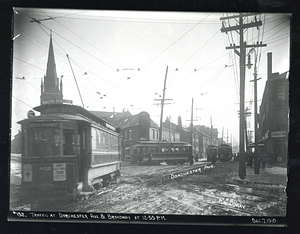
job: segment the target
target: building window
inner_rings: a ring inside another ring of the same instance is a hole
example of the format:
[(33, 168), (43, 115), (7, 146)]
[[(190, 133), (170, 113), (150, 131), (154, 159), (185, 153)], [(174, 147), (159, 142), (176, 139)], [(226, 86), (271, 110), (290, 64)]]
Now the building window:
[(155, 140), (156, 138), (156, 130), (154, 129), (152, 129), (152, 134), (151, 138)]
[(129, 130), (128, 133), (128, 139), (131, 140), (132, 140), (132, 130)]
[(281, 100), (285, 100), (285, 86), (283, 85), (279, 85), (278, 88), (278, 99)]
[(128, 139), (128, 131), (125, 131), (124, 134), (124, 140), (127, 141)]
[(148, 139), (147, 134), (147, 129), (143, 128), (141, 128), (140, 131), (140, 139), (143, 140), (147, 140)]

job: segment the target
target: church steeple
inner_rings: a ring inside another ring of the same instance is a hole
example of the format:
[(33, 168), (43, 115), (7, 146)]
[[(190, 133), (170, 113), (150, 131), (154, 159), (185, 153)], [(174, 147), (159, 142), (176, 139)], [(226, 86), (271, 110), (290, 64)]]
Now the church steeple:
[(44, 77), (44, 81), (43, 90), (41, 90), (41, 104), (52, 103), (62, 103), (63, 99), (62, 90), (59, 89), (62, 88), (62, 84), (63, 83), (59, 84), (59, 80), (57, 77), (56, 68), (52, 38), (52, 30), (50, 33), (50, 39), (48, 57), (46, 72), (46, 74)]

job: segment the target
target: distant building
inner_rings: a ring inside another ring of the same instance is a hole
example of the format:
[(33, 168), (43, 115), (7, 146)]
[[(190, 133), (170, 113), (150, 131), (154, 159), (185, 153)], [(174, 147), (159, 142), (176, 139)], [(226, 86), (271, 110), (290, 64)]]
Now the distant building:
[(122, 128), (122, 122), (126, 119), (132, 116), (132, 114), (128, 111), (119, 112), (115, 112), (115, 110), (111, 111), (113, 112), (105, 111), (89, 111), (92, 113), (99, 117), (100, 117), (115, 126), (118, 127)]
[(41, 80), (41, 93), (40, 97), (41, 101), (41, 106), (42, 104), (57, 103), (63, 103), (62, 77), (60, 81), (60, 83), (58, 78), (57, 77), (55, 60), (54, 56), (54, 52), (52, 40), (52, 34), (50, 34), (50, 42), (48, 56), (46, 75), (45, 74), (44, 79)]
[(204, 126), (205, 125), (195, 125), (194, 128), (194, 139), (195, 139), (193, 144), (195, 153), (199, 155), (200, 157), (205, 158), (206, 156), (206, 150), (208, 146), (209, 145), (213, 145), (218, 146), (218, 131), (216, 128)]
[(21, 131), (19, 130), (17, 134), (15, 135), (13, 140), (11, 142), (11, 153), (19, 154), (21, 153), (22, 135)]
[(150, 117), (149, 113), (143, 111), (136, 115), (131, 115), (131, 113), (127, 111), (125, 112), (112, 112), (90, 111), (94, 114), (106, 120), (110, 123), (117, 127), (121, 127), (121, 135), (123, 136), (122, 141), (122, 154), (125, 155), (125, 149), (135, 144), (140, 141), (158, 141), (159, 135), (159, 127), (155, 123)]
[(288, 73), (286, 72), (281, 74), (277, 73), (272, 73), (272, 53), (268, 53), (268, 79), (267, 79), (263, 96), (260, 108), (259, 121), (259, 143), (262, 147), (260, 152), (268, 155), (268, 159), (270, 163), (275, 162), (286, 162), (287, 158), (288, 128), (288, 115), (289, 111), (288, 104), (288, 91), (289, 83), (287, 77)]
[(181, 141), (180, 140), (180, 132), (178, 130), (178, 125), (175, 124), (171, 122), (170, 118), (167, 118), (162, 124), (162, 141), (177, 142)]
[(191, 127), (187, 127), (187, 128), (183, 127), (182, 124), (181, 117), (178, 117), (178, 122), (177, 131), (179, 132), (180, 136), (180, 141), (185, 142), (187, 142), (193, 145), (193, 152), (194, 156), (198, 156), (197, 155), (201, 158), (205, 158), (206, 156), (206, 149), (208, 145), (218, 145), (218, 130), (214, 128), (205, 126), (203, 125), (197, 125), (193, 126), (193, 136), (191, 131)]

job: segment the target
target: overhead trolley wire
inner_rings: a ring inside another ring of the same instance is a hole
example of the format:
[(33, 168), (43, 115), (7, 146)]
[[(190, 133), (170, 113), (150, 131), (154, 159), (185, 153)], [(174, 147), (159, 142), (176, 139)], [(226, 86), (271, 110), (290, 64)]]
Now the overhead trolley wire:
[(68, 27), (65, 26), (61, 23), (56, 20), (53, 20), (57, 23), (71, 32), (77, 36), (81, 39), (83, 40), (94, 48), (102, 53), (113, 60), (114, 61), (118, 63), (118, 64), (123, 66), (123, 65), (110, 56), (108, 54), (96, 47), (91, 43), (76, 33), (68, 28)]
[(175, 41), (165, 49), (161, 52), (149, 62), (145, 65), (142, 68), (142, 69), (149, 65), (151, 63), (157, 58), (161, 55), (166, 51), (180, 40), (191, 31), (195, 28), (209, 16), (211, 14), (208, 14), (208, 15), (194, 26), (181, 36)]
[[(90, 53), (83, 49), (79, 46), (75, 44), (66, 38), (57, 33), (55, 34), (57, 35), (65, 40), (71, 44), (79, 49), (92, 57), (101, 63), (105, 65), (115, 71), (117, 70), (115, 69), (106, 63), (102, 61)], [(40, 23), (42, 26), (50, 30), (51, 30), (51, 29), (44, 25), (45, 24)]]
[(11, 96), (13, 97), (20, 102), (24, 104), (32, 109), (33, 109), (33, 107), (21, 100), (13, 95)]

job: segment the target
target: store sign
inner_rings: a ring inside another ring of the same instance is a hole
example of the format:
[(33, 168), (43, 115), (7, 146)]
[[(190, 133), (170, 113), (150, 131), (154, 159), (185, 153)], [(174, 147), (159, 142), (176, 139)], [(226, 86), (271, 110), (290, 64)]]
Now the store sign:
[(66, 179), (66, 164), (64, 163), (57, 163), (53, 164), (53, 180), (56, 181), (65, 181)]
[(286, 132), (285, 131), (282, 131), (278, 132), (271, 132), (271, 137), (273, 138), (282, 137), (286, 137)]

